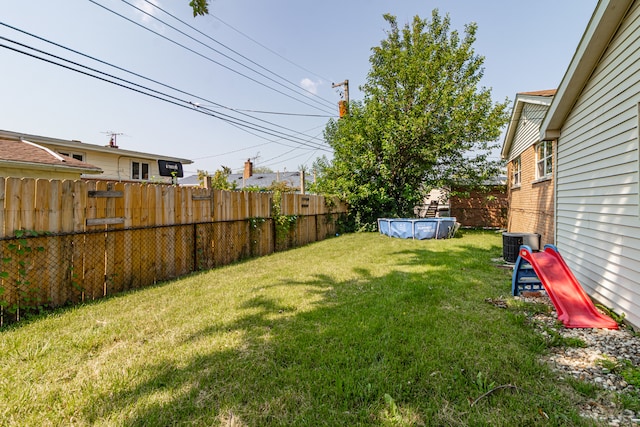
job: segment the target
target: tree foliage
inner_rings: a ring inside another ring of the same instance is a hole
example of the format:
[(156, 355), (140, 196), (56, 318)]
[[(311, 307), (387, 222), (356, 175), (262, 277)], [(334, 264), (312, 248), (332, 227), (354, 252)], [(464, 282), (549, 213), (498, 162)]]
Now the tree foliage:
[(207, 179), (210, 176), (208, 172), (209, 171), (197, 169), (197, 174), (198, 182), (200, 187), (204, 187)]
[[(215, 189), (224, 190), (233, 190), (235, 186), (231, 185), (228, 180), (228, 178), (232, 171), (229, 167), (223, 165), (220, 170), (216, 170), (211, 178), (211, 188)], [(198, 178), (201, 186), (204, 185), (204, 180), (206, 180), (209, 176), (208, 172), (204, 171), (198, 170)]]
[(473, 47), (477, 26), (473, 23), (466, 25), (463, 36), (451, 30), (449, 15), (442, 17), (434, 10), (430, 21), (416, 17), (401, 29), (393, 15), (383, 16), (390, 26), (386, 39), (373, 49), (370, 58), (371, 69), (362, 90), (364, 94), (363, 101), (349, 102), (347, 116), (329, 122), (325, 130), (325, 138), (334, 150), (333, 160), (321, 159), (314, 165), (320, 172), (318, 190), (344, 197), (349, 203), (357, 225), (373, 225), (379, 216), (413, 216), (413, 208), (422, 201), (425, 190), (454, 183), (478, 183), (497, 173), (499, 164), (488, 161), (488, 153), (496, 147), (501, 127), (507, 122), (507, 101), (493, 104), (490, 88), (480, 87), (484, 58), (475, 54)]
[(274, 173), (273, 169), (270, 168), (265, 166), (256, 166), (258, 167), (253, 167), (253, 173), (256, 174)]
[(208, 1), (206, 0), (191, 0), (188, 5), (192, 8), (194, 17), (198, 16), (199, 15), (206, 15), (209, 13), (208, 6)]

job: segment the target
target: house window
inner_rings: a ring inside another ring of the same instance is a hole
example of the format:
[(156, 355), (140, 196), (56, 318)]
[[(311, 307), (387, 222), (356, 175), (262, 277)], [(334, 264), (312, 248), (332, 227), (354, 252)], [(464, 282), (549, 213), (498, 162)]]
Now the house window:
[(512, 186), (516, 187), (521, 185), (521, 158), (519, 155), (517, 158), (513, 160), (512, 165)]
[(136, 180), (149, 180), (149, 164), (142, 162), (132, 161), (131, 175), (131, 179)]
[(543, 141), (536, 145), (536, 178), (540, 179), (548, 177), (552, 175), (553, 169), (553, 145), (552, 141)]
[(59, 154), (81, 161), (84, 161), (84, 155), (79, 153), (65, 152), (59, 152)]

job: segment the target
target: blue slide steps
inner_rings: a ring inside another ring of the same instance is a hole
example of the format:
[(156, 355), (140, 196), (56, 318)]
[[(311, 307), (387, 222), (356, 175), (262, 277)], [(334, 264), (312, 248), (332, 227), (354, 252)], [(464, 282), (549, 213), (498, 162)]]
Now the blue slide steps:
[(514, 271), (512, 277), (512, 296), (518, 296), (522, 291), (529, 292), (544, 291), (545, 289), (530, 263), (521, 257), (519, 255), (514, 266)]

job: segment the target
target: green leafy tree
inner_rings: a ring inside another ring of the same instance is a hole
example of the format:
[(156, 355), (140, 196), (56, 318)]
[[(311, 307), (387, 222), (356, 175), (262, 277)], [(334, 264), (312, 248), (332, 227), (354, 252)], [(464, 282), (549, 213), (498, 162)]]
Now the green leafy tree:
[(200, 186), (203, 187), (205, 186), (205, 182), (210, 175), (209, 175), (208, 171), (198, 169), (197, 171), (197, 175), (198, 181)]
[(255, 174), (274, 173), (274, 172), (271, 168), (264, 166), (260, 166), (258, 167), (254, 167), (253, 169), (253, 173)]
[(473, 23), (465, 26), (464, 36), (450, 29), (449, 15), (442, 17), (434, 10), (430, 21), (415, 17), (411, 23), (400, 29), (394, 16), (383, 16), (390, 26), (387, 38), (372, 50), (370, 71), (363, 87), (364, 100), (349, 103), (346, 117), (328, 122), (324, 137), (334, 150), (333, 159), (321, 158), (313, 166), (320, 172), (317, 190), (343, 197), (349, 204), (357, 228), (372, 228), (379, 216), (412, 216), (414, 207), (422, 202), (425, 190), (454, 183), (479, 183), (498, 172), (500, 164), (488, 161), (488, 154), (496, 147), (501, 128), (508, 121), (507, 101), (493, 104), (490, 89), (479, 86), (483, 73), (483, 57), (475, 54), (473, 47), (477, 26)]
[(188, 3), (192, 7), (194, 17), (198, 16), (199, 15), (205, 15), (209, 13), (208, 6), (208, 1), (206, 0), (192, 0)]
[(229, 190), (233, 189), (231, 185), (228, 181), (228, 177), (232, 172), (230, 168), (226, 166), (222, 166), (222, 169), (216, 170), (211, 178), (211, 187), (214, 189), (225, 190)]

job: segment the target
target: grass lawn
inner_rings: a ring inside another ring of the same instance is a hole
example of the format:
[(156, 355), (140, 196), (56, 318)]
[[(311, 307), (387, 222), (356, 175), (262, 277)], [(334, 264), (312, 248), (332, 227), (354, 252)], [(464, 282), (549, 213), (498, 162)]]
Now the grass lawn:
[(502, 256), (501, 235), (493, 232), (466, 232), (459, 239), (419, 241), (392, 239), (373, 233), (346, 235), (285, 252), (194, 275), (159, 286), (56, 313), (0, 332), (0, 424), (4, 426), (67, 425), (123, 426), (212, 425), (245, 426), (338, 426), (481, 425), (504, 426), (547, 425), (591, 425), (577, 416), (576, 392), (536, 360), (548, 344), (527, 322), (526, 307), (513, 304), (506, 310), (487, 303), (484, 299), (510, 295), (510, 272), (496, 267), (490, 259)]

